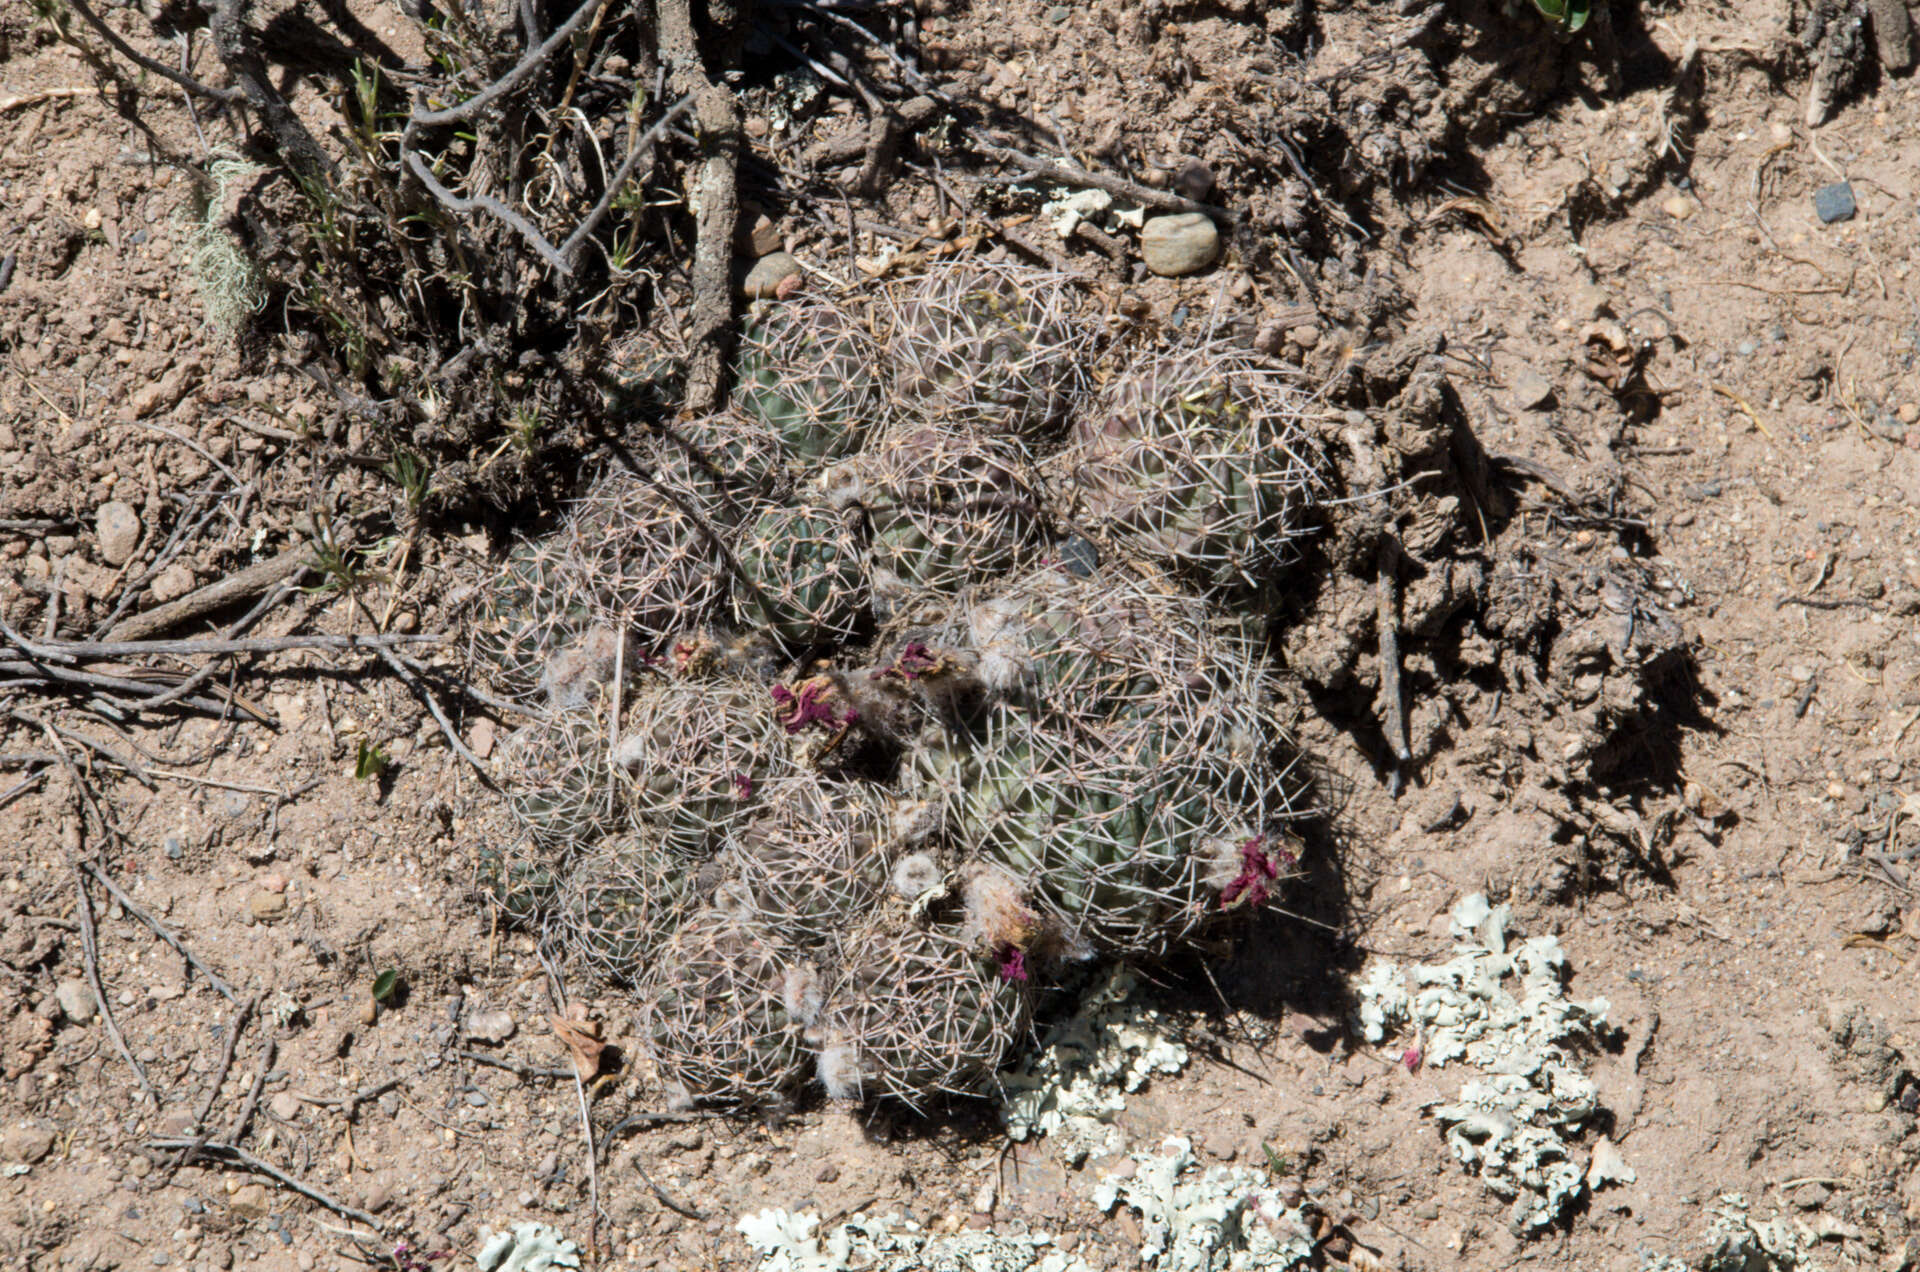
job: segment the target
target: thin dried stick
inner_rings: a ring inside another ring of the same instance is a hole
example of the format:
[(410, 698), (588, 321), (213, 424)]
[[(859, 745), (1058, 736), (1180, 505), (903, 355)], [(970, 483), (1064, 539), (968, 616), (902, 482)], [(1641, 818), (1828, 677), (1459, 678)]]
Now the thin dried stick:
[(191, 1147), (201, 1154), (224, 1158), (233, 1163), (269, 1177), (337, 1214), (370, 1227), (377, 1232), (384, 1232), (384, 1228), (376, 1218), (369, 1213), (344, 1204), (328, 1194), (231, 1143), (212, 1141), (202, 1144), (190, 1139), (160, 1138), (147, 1141), (150, 1147), (165, 1149)]
[(975, 142), (985, 152), (1004, 161), (1020, 165), (1023, 171), (1013, 176), (993, 179), (997, 185), (1038, 179), (1078, 188), (1095, 188), (1123, 196), (1143, 205), (1169, 211), (1196, 212), (1232, 222), (1239, 218), (1228, 209), (1190, 199), (1168, 191), (1157, 190), (1126, 179), (1088, 170), (1069, 168), (980, 139)]
[(1403, 764), (1411, 759), (1402, 692), (1399, 629), (1398, 545), (1390, 535), (1383, 537), (1378, 554), (1376, 589), (1380, 689), (1386, 739), (1396, 759)]
[[(240, 1035), (257, 1007), (258, 994), (241, 1004), (227, 1028), (221, 1058), (196, 1110), (194, 1124), (196, 1128), (204, 1127), (220, 1090), (231, 1068)], [(163, 1173), (155, 1187), (164, 1187), (187, 1161), (194, 1149), (184, 1149), (179, 1151)], [(201, 1133), (198, 1142), (203, 1146), (207, 1136)]]
[(127, 618), (107, 633), (108, 640), (133, 640), (145, 638), (193, 618), (223, 609), (236, 602), (265, 591), (313, 563), (311, 547), (297, 544), (266, 561), (258, 563), (180, 598)]
[(456, 105), (439, 111), (425, 110), (418, 101), (413, 107), (409, 122), (422, 126), (436, 126), (466, 121), (509, 91), (536, 69), (570, 38), (573, 32), (596, 14), (606, 0), (586, 0), (569, 19), (554, 30), (542, 43), (531, 50), (510, 70), (486, 88)]
[(4, 808), (15, 799), (26, 793), (44, 780), (46, 773), (44, 769), (21, 780), (0, 795), (0, 808)]
[(92, 862), (82, 862), (82, 867), (105, 887), (128, 913), (132, 914), (183, 957), (191, 967), (205, 978), (209, 986), (231, 1002), (239, 1002), (231, 986), (197, 957), (180, 938), (134, 902), (105, 871)]
[(576, 1067), (574, 1078), (586, 1150), (590, 1189), (589, 1253), (591, 1266), (598, 1267), (597, 1234), (600, 1213), (596, 1155), (591, 1117), (584, 1084)]
[[(0, 661), (0, 675), (12, 675), (21, 678), (0, 682), (0, 688), (41, 685), (51, 681), (94, 688), (136, 692), (144, 695), (152, 691), (152, 684), (129, 678), (48, 665), (44, 662)], [(261, 722), (271, 725), (276, 723), (239, 699), (225, 703), (194, 694), (180, 700), (179, 705), (224, 718), (234, 705)], [(116, 704), (127, 708), (133, 705), (123, 702)]]
[(157, 785), (147, 771), (135, 760), (92, 738), (17, 710), (9, 709), (9, 718), (32, 727), (49, 730), (98, 754), (126, 771), (149, 790), (157, 790)]
[(390, 649), (383, 646), (375, 649), (376, 653), (402, 681), (418, 695), (428, 708), (449, 745), (475, 770), (484, 785), (493, 790), (495, 784), (485, 765), (463, 742), (430, 688), (409, 670)]
[(271, 1037), (266, 1037), (248, 1095), (239, 1114), (229, 1128), (224, 1138), (226, 1144), (231, 1145), (243, 1137), (258, 1105), (266, 1077), (277, 1054), (277, 1042)]
[(85, 0), (70, 0), (71, 7), (81, 15), (117, 52), (143, 69), (161, 76), (188, 91), (218, 101), (231, 104), (241, 100), (241, 95), (237, 90), (212, 88), (195, 80), (137, 52), (104, 22)]
[[(155, 1108), (159, 1107), (158, 1097), (143, 1068), (128, 1046), (116, 1022), (100, 976), (98, 961), (97, 935), (84, 873), (78, 862), (72, 868), (78, 897), (76, 912), (80, 924), (88, 981), (96, 1000), (102, 1022), (111, 1040), (133, 1072), (149, 1103)], [(69, 771), (77, 784), (81, 779), (69, 761)]]
[(91, 86), (85, 87), (76, 86), (50, 89), (0, 98), (0, 114), (52, 100), (104, 95), (106, 89)]
[(298, 636), (221, 639), (70, 641), (28, 642), (10, 629), (4, 629), (9, 639), (31, 656), (53, 662), (70, 663), (81, 659), (156, 656), (183, 656), (281, 652), (301, 649), (352, 650), (382, 650), (402, 644), (445, 643), (449, 635), (438, 633), (362, 635), (354, 634), (317, 634)]

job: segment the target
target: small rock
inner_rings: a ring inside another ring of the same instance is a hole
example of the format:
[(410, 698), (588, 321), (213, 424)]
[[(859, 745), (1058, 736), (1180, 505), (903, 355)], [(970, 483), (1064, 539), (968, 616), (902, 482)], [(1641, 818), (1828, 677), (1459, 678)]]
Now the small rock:
[(54, 994), (64, 1016), (73, 1023), (84, 1025), (92, 1020), (97, 1010), (97, 1003), (91, 988), (84, 982), (73, 978), (59, 983)]
[(170, 1110), (162, 1116), (159, 1125), (162, 1134), (168, 1136), (185, 1136), (194, 1134), (197, 1124), (192, 1110), (181, 1108)]
[(155, 577), (149, 587), (153, 600), (163, 603), (174, 600), (192, 591), (196, 581), (193, 572), (182, 563), (176, 562)]
[(1052, 25), (1062, 25), (1071, 17), (1072, 9), (1064, 4), (1050, 7), (1046, 15), (1046, 20)]
[(1750, 357), (1757, 352), (1757, 343), (1748, 339), (1740, 342), (1736, 347), (1736, 352), (1743, 357)]
[(974, 1213), (982, 1215), (992, 1214), (996, 1200), (996, 1192), (995, 1185), (990, 1181), (981, 1185), (973, 1199), (972, 1208)]
[(1207, 200), (1214, 192), (1215, 178), (1209, 167), (1197, 158), (1187, 158), (1176, 166), (1172, 178), (1174, 189), (1184, 196), (1197, 202)]
[(516, 1030), (516, 1023), (511, 1012), (499, 1011), (474, 1013), (467, 1018), (466, 1033), (469, 1038), (482, 1042), (498, 1044), (510, 1039)]
[(271, 840), (263, 837), (254, 837), (243, 841), (239, 846), (240, 855), (251, 864), (262, 865), (273, 860), (276, 855), (277, 847)]
[(174, 861), (180, 861), (184, 855), (184, 850), (181, 840), (176, 836), (167, 836), (163, 842), (163, 849), (168, 859)]
[(784, 251), (775, 251), (758, 259), (747, 273), (742, 289), (748, 299), (767, 299), (779, 296), (784, 283), (801, 275), (800, 265), (792, 255)]
[(484, 760), (491, 756), (497, 737), (497, 730), (493, 721), (483, 717), (474, 723), (469, 733), (469, 746), (477, 757)]
[(756, 258), (769, 256), (783, 249), (783, 239), (776, 224), (766, 214), (760, 214), (754, 221), (748, 232), (748, 246), (751, 252)]
[[(704, 1146), (704, 1135), (698, 1127), (690, 1127), (669, 1137), (666, 1143), (666, 1149), (685, 1152), (695, 1152)], [(831, 1182), (829, 1179), (821, 1182)]]
[(1152, 218), (1146, 221), (1141, 232), (1141, 254), (1149, 270), (1160, 276), (1175, 277), (1197, 273), (1211, 266), (1221, 253), (1221, 239), (1217, 229), (1208, 217), (1200, 213), (1183, 213)]
[(241, 1186), (232, 1195), (229, 1204), (233, 1213), (244, 1218), (257, 1218), (266, 1216), (270, 1210), (269, 1194), (264, 1186), (256, 1183)]
[(139, 544), (142, 531), (141, 521), (133, 508), (123, 501), (114, 500), (100, 506), (96, 514), (96, 530), (101, 558), (109, 565), (116, 567), (125, 565), (132, 557)]
[(289, 882), (284, 875), (275, 872), (263, 876), (259, 881), (262, 888), (272, 893), (284, 893)]
[(1523, 410), (1534, 410), (1542, 407), (1552, 400), (1554, 393), (1553, 385), (1539, 372), (1531, 366), (1524, 366), (1515, 376), (1512, 386), (1514, 406)]
[(273, 1096), (269, 1102), (269, 1109), (273, 1116), (283, 1121), (290, 1121), (296, 1118), (301, 1110), (302, 1102), (293, 1092), (283, 1091)]
[(1694, 213), (1696, 209), (1694, 202), (1690, 199), (1681, 195), (1674, 195), (1663, 201), (1661, 205), (1663, 211), (1673, 219), (1684, 221), (1690, 218)]
[(263, 890), (253, 893), (249, 900), (249, 913), (255, 921), (270, 922), (285, 917), (288, 910), (288, 903), (285, 894)]
[(143, 1155), (136, 1154), (129, 1159), (126, 1170), (127, 1174), (135, 1179), (144, 1179), (152, 1172), (152, 1163), (150, 1159)]
[(54, 1133), (50, 1130), (31, 1126), (15, 1126), (8, 1129), (4, 1137), (0, 1139), (0, 1152), (8, 1161), (29, 1164), (37, 1163), (48, 1155), (55, 1141)]
[(1829, 224), (1852, 219), (1858, 208), (1849, 182), (1840, 181), (1822, 187), (1815, 191), (1813, 199), (1815, 212), (1822, 223)]
[(829, 1163), (818, 1170), (815, 1177), (817, 1183), (828, 1184), (836, 1182), (841, 1174), (837, 1165)]
[(549, 1152), (536, 1167), (535, 1178), (541, 1180), (550, 1180), (559, 1170), (559, 1157), (557, 1152)]
[(391, 1183), (383, 1180), (376, 1182), (369, 1186), (363, 1196), (363, 1207), (370, 1212), (378, 1213), (390, 1205), (394, 1194), (394, 1189)]

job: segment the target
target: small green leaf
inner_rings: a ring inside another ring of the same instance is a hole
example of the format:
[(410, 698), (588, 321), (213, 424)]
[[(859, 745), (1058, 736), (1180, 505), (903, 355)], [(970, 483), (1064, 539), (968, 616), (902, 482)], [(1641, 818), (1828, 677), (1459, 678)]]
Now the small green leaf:
[(387, 969), (379, 974), (373, 982), (372, 997), (375, 1002), (384, 1003), (390, 999), (398, 984), (398, 969)]
[(1590, 20), (1592, 12), (1592, 0), (1532, 0), (1538, 12), (1561, 32), (1570, 35), (1579, 32)]
[(1290, 1174), (1292, 1168), (1291, 1163), (1286, 1156), (1275, 1149), (1270, 1142), (1262, 1141), (1261, 1147), (1265, 1156), (1270, 1175), (1278, 1177)]
[(354, 768), (354, 778), (360, 782), (378, 778), (385, 771), (390, 759), (380, 747), (361, 739), (357, 746)]

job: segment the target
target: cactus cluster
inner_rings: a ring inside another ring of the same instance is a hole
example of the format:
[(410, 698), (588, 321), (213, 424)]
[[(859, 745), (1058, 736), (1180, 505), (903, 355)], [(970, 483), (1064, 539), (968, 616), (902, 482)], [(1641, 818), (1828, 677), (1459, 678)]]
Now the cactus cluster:
[(1004, 264), (948, 264), (859, 310), (821, 300), (772, 302), (749, 319), (729, 412), (661, 427), (638, 464), (595, 481), (556, 531), (517, 548), (482, 593), (472, 651), (502, 687), (533, 702), (544, 718), (505, 739), (496, 756), (523, 842), (482, 853), (481, 883), (509, 917), (563, 940), (581, 963), (633, 989), (660, 1080), (687, 1103), (757, 1108), (807, 1097), (910, 1104), (981, 1090), (1028, 1033), (1038, 994), (1082, 962), (1163, 956), (1213, 922), (1274, 900), (1296, 864), (1288, 742), (1271, 697), (1262, 607), (1316, 487), (1307, 395), (1277, 369), (1222, 345), (1104, 351), (1065, 277)]

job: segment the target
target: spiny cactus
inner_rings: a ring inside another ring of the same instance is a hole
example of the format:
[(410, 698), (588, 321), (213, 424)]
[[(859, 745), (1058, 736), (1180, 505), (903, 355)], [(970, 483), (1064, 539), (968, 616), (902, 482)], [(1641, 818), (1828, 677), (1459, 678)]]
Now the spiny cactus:
[(739, 819), (716, 863), (725, 877), (738, 883), (766, 930), (799, 949), (816, 948), (864, 917), (884, 891), (889, 877), (888, 826), (881, 800), (858, 785), (833, 786), (807, 772), (772, 779), (755, 814)]
[(1085, 390), (1094, 329), (1080, 318), (1069, 276), (1013, 265), (971, 261), (933, 267), (925, 276), (890, 291), (888, 344), (896, 391), (910, 411), (986, 432), (1042, 440), (1054, 433)]
[(932, 1097), (977, 1093), (1030, 1028), (1030, 999), (1025, 974), (979, 957), (958, 933), (938, 927), (922, 927), (906, 919), (903, 906), (893, 906), (847, 932), (839, 943), (820, 1021), (813, 1034), (815, 1072), (830, 1097), (847, 1101), (886, 1097), (912, 1108), (925, 1108)]
[(735, 613), (742, 624), (767, 630), (797, 649), (848, 640), (869, 615), (870, 596), (863, 570), (861, 547), (843, 511), (821, 505), (771, 507), (758, 518), (737, 543), (734, 553), (740, 576), (734, 588)]
[(479, 678), (512, 695), (526, 699), (544, 696), (543, 681), (556, 651), (567, 646), (594, 623), (595, 616), (584, 595), (571, 586), (562, 567), (564, 554), (561, 545), (549, 539), (517, 542), (502, 565), (491, 569), (484, 583), (475, 589), (473, 616), (469, 624), (468, 656)]
[(680, 470), (686, 480), (673, 480), (672, 468), (653, 475), (614, 470), (593, 484), (574, 506), (558, 537), (563, 549), (560, 584), (609, 622), (640, 638), (646, 647), (657, 647), (669, 636), (708, 621), (724, 601), (729, 583), (724, 540), (748, 509), (720, 491), (715, 483)]
[(866, 560), (877, 608), (889, 614), (911, 605), (917, 593), (949, 598), (978, 582), (1003, 574), (1017, 566), (1039, 530), (1041, 499), (1022, 448), (1007, 439), (977, 436), (952, 427), (913, 422), (892, 428), (865, 451), (824, 473), (820, 483), (835, 506), (860, 508), (869, 526)]
[(744, 326), (737, 353), (735, 399), (739, 407), (766, 427), (794, 461), (804, 467), (857, 450), (882, 404), (879, 348), (846, 310), (824, 299), (803, 299), (763, 304)]
[(1129, 364), (1076, 416), (1069, 445), (1056, 461), (1069, 512), (1122, 548), (1184, 572), (1207, 588), (1256, 587), (1270, 580), (1284, 562), (1317, 477), (1304, 422), (1313, 409), (1309, 397), (1251, 353), (1210, 345), (1154, 356)]
[(700, 883), (697, 875), (648, 836), (627, 834), (606, 840), (570, 862), (565, 889), (550, 900), (572, 951), (614, 980), (630, 984), (652, 963), (675, 931)]
[(573, 713), (526, 726), (507, 736), (497, 751), (496, 766), (512, 812), (538, 842), (552, 846), (581, 843), (625, 826), (624, 798), (612, 774), (607, 731), (597, 712)]
[(777, 1106), (789, 1101), (808, 1077), (801, 1035), (808, 1023), (788, 1009), (789, 998), (805, 1012), (807, 995), (793, 992), (795, 978), (804, 979), (809, 962), (802, 954), (762, 934), (745, 906), (706, 906), (686, 917), (642, 975), (636, 988), (642, 1005), (641, 1026), (652, 1059), (676, 1104), (708, 1103), (750, 1108)]
[(484, 895), (508, 921), (532, 928), (556, 906), (568, 879), (564, 853), (542, 848), (530, 836), (510, 845), (487, 844), (477, 851), (477, 884)]
[(705, 858), (719, 845), (729, 825), (764, 803), (767, 782), (792, 771), (794, 762), (765, 687), (741, 678), (676, 680), (639, 691), (622, 714), (622, 735), (614, 751), (614, 762), (627, 778), (627, 802), (637, 827), (657, 836), (663, 849), (690, 860)]
[[(528, 689), (542, 683), (554, 718), (508, 738), (499, 761), (527, 842), (481, 862), (481, 881), (508, 914), (563, 940), (578, 961), (636, 994), (646, 1051), (677, 1100), (740, 1108), (782, 1106), (816, 1083), (831, 1098), (908, 1104), (982, 1089), (1029, 1028), (1032, 994), (1084, 958), (1160, 956), (1224, 916), (1269, 905), (1296, 866), (1284, 725), (1273, 709), (1258, 610), (1313, 489), (1302, 398), (1251, 357), (1214, 347), (1130, 355), (1088, 401), (1089, 340), (1064, 279), (1017, 266), (970, 262), (897, 285), (878, 309), (884, 359), (865, 325), (821, 299), (764, 305), (745, 334), (734, 410), (655, 426), (638, 467), (595, 483), (554, 537), (507, 572), (519, 595), (482, 602), (489, 625), (474, 647)], [(738, 629), (711, 625), (724, 606)]]

